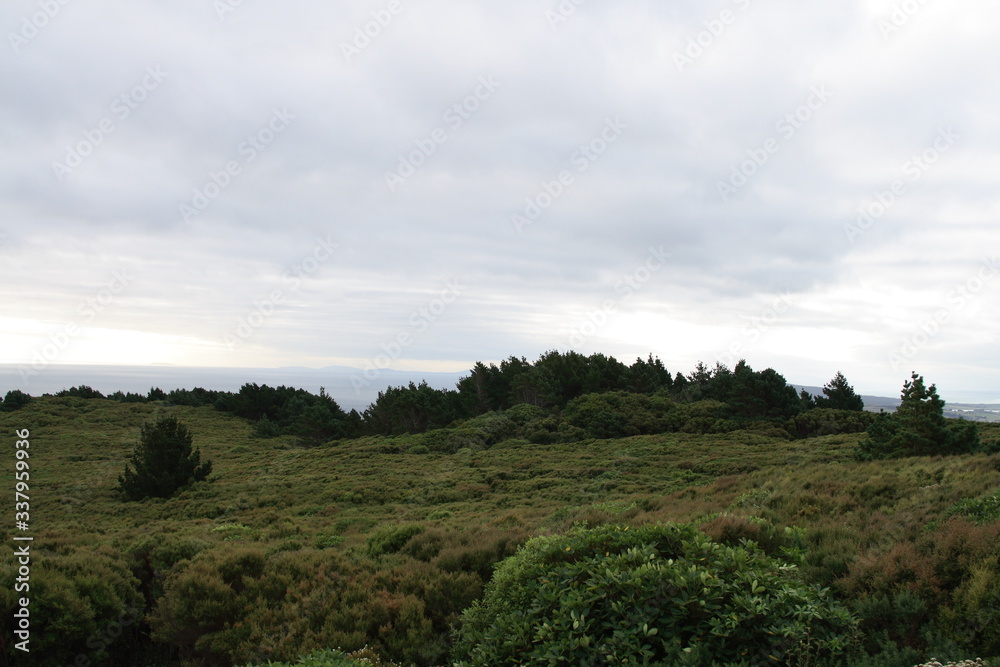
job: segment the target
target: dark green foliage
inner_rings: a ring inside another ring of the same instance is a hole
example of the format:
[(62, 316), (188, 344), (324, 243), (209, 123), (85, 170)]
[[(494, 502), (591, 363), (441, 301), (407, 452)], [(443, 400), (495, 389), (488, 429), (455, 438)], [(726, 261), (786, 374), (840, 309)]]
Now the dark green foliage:
[(368, 538), (367, 549), (369, 555), (375, 557), (400, 551), (410, 539), (420, 534), (425, 530), (424, 526), (417, 524), (403, 524), (401, 525), (388, 525), (379, 529)]
[(860, 443), (856, 453), (858, 460), (869, 460), (908, 456), (924, 456), (962, 454), (977, 451), (980, 446), (979, 432), (976, 424), (969, 422), (958, 422), (950, 425), (943, 415), (945, 403), (937, 394), (936, 386), (925, 387), (923, 378), (914, 372), (910, 380), (905, 382), (901, 397), (901, 404), (894, 414), (880, 414), (869, 428), (867, 438)]
[(32, 397), (26, 393), (16, 390), (10, 390), (0, 402), (0, 410), (8, 412), (12, 412), (20, 409), (31, 403)]
[(385, 435), (393, 435), (405, 433), (421, 433), (431, 429), (444, 427), (460, 416), (460, 398), (456, 392), (434, 389), (422, 381), (418, 386), (411, 382), (407, 387), (389, 388), (379, 393), (376, 401), (364, 412), (363, 419), (370, 433)]
[(676, 665), (802, 663), (841, 655), (851, 647), (857, 621), (824, 591), (804, 584), (792, 565), (766, 555), (752, 542), (730, 547), (715, 543), (689, 525), (651, 525), (632, 529), (618, 526), (574, 530), (562, 536), (536, 538), (498, 567), (483, 599), (466, 611), (453, 653), (460, 665), (490, 666), (536, 664), (594, 665), (623, 663)]
[(174, 405), (180, 406), (199, 407), (208, 405), (212, 405), (225, 394), (222, 392), (197, 387), (191, 390), (180, 389), (171, 391), (167, 396), (167, 400)]
[(367, 648), (349, 653), (345, 653), (339, 650), (328, 649), (317, 651), (301, 657), (295, 662), (270, 662), (258, 665), (249, 665), (245, 667), (396, 667), (396, 663), (384, 662), (375, 651)]
[(162, 401), (168, 399), (168, 395), (162, 390), (158, 388), (151, 388), (147, 395), (147, 401)]
[(318, 396), (301, 389), (282, 386), (275, 388), (266, 385), (244, 384), (239, 393), (218, 393), (212, 403), (218, 410), (231, 413), (255, 422), (255, 433), (260, 437), (275, 437), (281, 435), (295, 435), (307, 443), (317, 444), (333, 439), (358, 435), (360, 418), (355, 412), (348, 416), (322, 387)]
[(770, 368), (760, 372), (753, 371), (745, 362), (741, 361), (737, 365), (730, 384), (726, 387), (725, 398), (719, 398), (729, 405), (734, 417), (741, 420), (787, 420), (803, 410), (801, 400), (793, 387), (789, 386), (783, 376)]
[(147, 397), (143, 395), (130, 392), (126, 393), (121, 391), (117, 391), (107, 396), (108, 399), (127, 403), (144, 403), (148, 401)]
[(100, 392), (86, 385), (82, 385), (78, 387), (71, 387), (70, 389), (61, 391), (56, 394), (57, 397), (72, 397), (86, 399), (97, 399), (104, 398), (104, 395)]
[(172, 496), (177, 490), (194, 482), (203, 481), (211, 473), (212, 465), (210, 461), (200, 464), (200, 452), (192, 449), (193, 437), (186, 426), (173, 417), (166, 417), (156, 422), (143, 425), (140, 438), (130, 463), (118, 480), (120, 489), (129, 500), (141, 500), (151, 497), (166, 498)]
[(674, 414), (676, 405), (664, 396), (649, 396), (624, 392), (609, 392), (600, 394), (590, 394), (570, 401), (564, 412), (565, 419), (571, 425), (585, 430), (588, 436), (601, 439), (677, 431), (683, 426), (684, 419)]
[(862, 398), (856, 394), (853, 388), (842, 373), (838, 371), (834, 378), (822, 388), (824, 396), (814, 398), (815, 407), (839, 410), (864, 411), (864, 404)]
[(877, 419), (876, 413), (827, 408), (814, 408), (801, 413), (791, 418), (786, 427), (792, 437), (800, 439), (845, 433), (858, 433), (865, 432)]
[[(30, 589), (15, 591), (12, 576), (0, 591), (0, 606), (5, 612), (5, 643), (16, 641), (10, 628), (16, 598), (30, 598), (30, 653), (14, 650), (8, 645), (10, 663), (5, 664), (46, 667), (79, 664), (102, 665), (109, 664), (135, 664), (130, 660), (139, 640), (139, 628), (143, 615), (143, 600), (138, 590), (137, 582), (118, 553), (110, 547), (67, 549), (57, 553), (38, 550), (38, 541), (32, 547)], [(84, 656), (89, 663), (77, 663), (78, 656)]]
[(151, 616), (153, 638), (180, 648), (181, 656), (198, 664), (225, 665), (287, 660), (322, 647), (338, 647), (345, 651), (359, 651), (368, 645), (380, 655), (406, 664), (441, 665), (446, 654), (448, 629), (461, 611), (481, 593), (480, 577), (464, 572), (450, 572), (423, 562), (399, 556), (387, 556), (384, 566), (375, 568), (371, 561), (349, 559), (331, 549), (283, 551), (267, 555), (260, 549), (241, 547), (206, 551), (174, 568), (166, 582), (165, 594)]
[(562, 408), (571, 400), (587, 394), (620, 391), (648, 394), (671, 389), (675, 382), (660, 360), (651, 356), (645, 361), (639, 359), (631, 366), (627, 366), (615, 359), (601, 354), (594, 354), (588, 357), (572, 351), (563, 353), (554, 350), (544, 353), (533, 365), (524, 358), (510, 357), (498, 365), (478, 362), (466, 377), (459, 381), (458, 388), (463, 415), (468, 416), (506, 409), (521, 402), (540, 407)]

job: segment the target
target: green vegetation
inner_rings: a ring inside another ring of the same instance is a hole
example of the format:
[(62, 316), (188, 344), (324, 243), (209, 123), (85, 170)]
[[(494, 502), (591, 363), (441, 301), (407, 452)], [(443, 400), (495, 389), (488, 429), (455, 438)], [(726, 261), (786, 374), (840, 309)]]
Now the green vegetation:
[(943, 414), (945, 402), (938, 397), (935, 385), (926, 388), (923, 378), (914, 372), (910, 380), (904, 383), (900, 406), (894, 414), (881, 413), (868, 428), (868, 436), (859, 446), (857, 455), (860, 460), (870, 460), (906, 456), (941, 455), (963, 454), (977, 451), (982, 447), (977, 425), (973, 422), (957, 421), (949, 425)]
[(0, 411), (12, 412), (20, 409), (26, 405), (32, 400), (31, 396), (19, 390), (10, 390), (3, 399), (0, 399)]
[(640, 527), (604, 526), (593, 529), (576, 529), (564, 535), (534, 538), (516, 556), (501, 563), (482, 600), (463, 614), (463, 625), (454, 650), (459, 665), (486, 667), (532, 664), (648, 664), (671, 665), (744, 664), (809, 664), (843, 655), (853, 643), (857, 623), (848, 610), (830, 598), (827, 591), (805, 585), (793, 564), (767, 555), (754, 543), (727, 545), (717, 544), (694, 527), (667, 524)]
[(153, 423), (143, 425), (140, 434), (140, 440), (128, 465), (118, 480), (121, 491), (129, 500), (143, 500), (147, 498), (168, 498), (178, 490), (192, 483), (205, 480), (212, 471), (211, 461), (201, 464), (199, 450), (192, 451), (192, 436), (187, 427), (173, 417), (165, 417)]
[[(979, 450), (942, 456), (941, 450), (862, 461), (854, 455), (876, 416), (791, 397), (774, 373), (719, 367), (673, 378), (655, 359), (625, 367), (606, 357), (547, 356), (538, 364), (482, 365), (483, 381), (449, 393), (458, 417), (418, 433), (400, 427), (403, 412), (386, 411), (390, 434), (369, 432), (370, 415), (344, 414), (329, 397), (257, 387), (233, 395), (197, 390), (133, 397), (84, 398), (73, 394), (35, 398), (16, 411), (0, 411), (0, 432), (31, 429), (32, 654), (15, 656), (17, 664), (243, 665), (277, 664), (366, 664), (440, 666), (486, 659), (492, 627), (517, 622), (517, 604), (531, 604), (533, 626), (521, 625), (520, 634), (550, 632), (548, 649), (579, 657), (580, 641), (613, 653), (629, 646), (658, 660), (679, 649), (692, 664), (708, 664), (707, 650), (728, 662), (775, 663), (908, 667), (933, 656), (943, 661), (1000, 657), (1000, 524), (996, 496), (1000, 483), (999, 425), (981, 424)], [(213, 461), (213, 482), (183, 486), (170, 496), (123, 503), (117, 479), (145, 432), (166, 419), (186, 427), (190, 447)], [(0, 607), (10, 633), (16, 592), (0, 586)], [(713, 634), (729, 632), (749, 654), (730, 655)], [(734, 386), (754, 388), (754, 397), (733, 407)], [(395, 392), (396, 398), (438, 396), (416, 386)], [(17, 562), (8, 549), (0, 563), (10, 582)], [(423, 429), (419, 411), (441, 408), (416, 402), (412, 424)], [(323, 427), (310, 432), (304, 426), (310, 407)], [(516, 577), (544, 566), (547, 580)], [(931, 406), (934, 388), (910, 392)], [(578, 622), (572, 633), (553, 633), (549, 629)], [(519, 650), (515, 643), (497, 648), (497, 657)], [(623, 620), (617, 613), (637, 614), (642, 623)], [(945, 420), (945, 433), (966, 428)], [(6, 468), (5, 483), (13, 489), (13, 469)], [(341, 436), (320, 435), (339, 424)], [(611, 606), (623, 599), (647, 604)]]

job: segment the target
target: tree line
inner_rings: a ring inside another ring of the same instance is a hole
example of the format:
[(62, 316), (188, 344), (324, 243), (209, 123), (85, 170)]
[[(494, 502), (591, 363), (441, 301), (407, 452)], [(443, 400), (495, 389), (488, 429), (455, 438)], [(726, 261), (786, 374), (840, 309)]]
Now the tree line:
[[(860, 411), (865, 406), (840, 372), (817, 397), (797, 393), (775, 369), (755, 371), (743, 360), (732, 369), (718, 363), (713, 369), (699, 362), (693, 372), (672, 374), (659, 359), (651, 355), (627, 365), (608, 355), (552, 351), (542, 354), (535, 363), (512, 355), (498, 364), (477, 362), (453, 389), (436, 389), (423, 382), (387, 388), (364, 411), (345, 411), (323, 388), (318, 395), (294, 387), (244, 384), (237, 393), (200, 388), (165, 391), (153, 387), (146, 395), (120, 391), (107, 395), (85, 385), (61, 391), (55, 396), (88, 399), (101, 398), (134, 403), (165, 401), (174, 405), (207, 406), (251, 420), (259, 437), (293, 435), (313, 443), (370, 435), (396, 435), (427, 432), (490, 413), (506, 411), (522, 403), (558, 415), (572, 402), (588, 395), (618, 392), (662, 399), (674, 404), (694, 404), (710, 400), (721, 404), (717, 417), (736, 422), (783, 422), (815, 408)], [(30, 402), (30, 396), (14, 390), (0, 404), (0, 409), (18, 409)]]
[[(869, 435), (859, 450), (860, 458), (884, 458), (906, 452), (918, 454), (974, 452), (979, 446), (978, 430), (970, 423), (948, 424), (934, 384), (928, 389), (916, 372), (904, 386), (898, 413), (877, 415), (865, 412), (863, 400), (839, 370), (816, 397), (796, 390), (772, 367), (757, 372), (743, 359), (732, 370), (720, 362), (711, 368), (700, 361), (692, 372), (672, 374), (658, 357), (638, 358), (628, 366), (611, 356), (551, 350), (532, 362), (514, 355), (497, 364), (477, 362), (453, 389), (436, 389), (423, 382), (387, 388), (364, 411), (345, 411), (322, 387), (318, 395), (293, 387), (244, 384), (237, 393), (199, 388), (164, 391), (154, 387), (145, 395), (119, 392), (106, 396), (85, 385), (57, 393), (57, 397), (104, 398), (126, 402), (165, 401), (173, 405), (208, 406), (250, 420), (258, 437), (295, 436), (305, 445), (370, 435), (393, 436), (443, 431), (430, 445), (448, 452), (463, 444), (488, 446), (502, 433), (507, 437), (522, 437), (538, 444), (677, 431), (719, 433), (750, 428), (794, 438), (867, 431)], [(0, 403), (0, 410), (20, 409), (31, 397), (15, 390)]]

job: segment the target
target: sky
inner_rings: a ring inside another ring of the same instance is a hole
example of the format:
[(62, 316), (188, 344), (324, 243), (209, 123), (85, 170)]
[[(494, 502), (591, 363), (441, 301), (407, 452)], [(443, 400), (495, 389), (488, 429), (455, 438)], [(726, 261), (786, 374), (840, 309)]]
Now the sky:
[(822, 386), (840, 369), (860, 393), (894, 396), (915, 370), (952, 400), (1000, 401), (999, 309), (1000, 61), (1000, 5), (990, 0), (698, 1), (507, 0), (501, 3), (394, 0), (276, 3), (251, 0), (149, 1), (6, 0), (0, 7), (0, 77), (5, 91), (0, 105), (0, 362), (41, 374), (65, 363), (257, 368), (351, 366), (376, 383), (384, 369), (453, 372), (513, 356), (535, 359), (549, 349), (600, 352), (626, 361), (658, 355), (672, 372), (689, 373), (698, 361), (777, 369), (791, 382)]

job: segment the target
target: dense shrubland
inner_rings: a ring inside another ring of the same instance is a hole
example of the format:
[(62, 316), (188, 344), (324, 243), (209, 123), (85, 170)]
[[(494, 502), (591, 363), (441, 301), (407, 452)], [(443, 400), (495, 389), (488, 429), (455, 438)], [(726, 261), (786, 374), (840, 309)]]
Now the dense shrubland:
[[(887, 417), (864, 413), (842, 374), (818, 397), (796, 396), (776, 372), (718, 368), (673, 377), (653, 358), (625, 368), (610, 358), (552, 354), (533, 365), (514, 360), (476, 370), (452, 393), (421, 386), (388, 390), (364, 415), (344, 413), (328, 395), (247, 385), (237, 394), (198, 390), (99, 399), (89, 387), (23, 402), (16, 411), (0, 411), (0, 429), (31, 428), (37, 567), (32, 577), (33, 653), (16, 664), (201, 665), (265, 664), (360, 665), (516, 664), (531, 652), (581, 663), (596, 656), (648, 655), (654, 664), (824, 664), (908, 667), (920, 661), (1000, 657), (1000, 453), (1000, 425), (970, 426), (940, 419), (941, 399), (916, 375), (905, 385), (901, 413)], [(171, 496), (123, 504), (117, 481), (146, 425), (166, 417), (186, 425), (196, 448), (215, 463), (209, 481), (181, 488)], [(12, 609), (14, 591), (0, 588), (0, 607)], [(15, 562), (8, 553), (0, 562), (9, 574)]]

